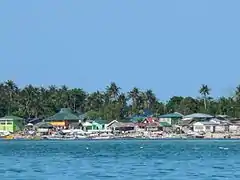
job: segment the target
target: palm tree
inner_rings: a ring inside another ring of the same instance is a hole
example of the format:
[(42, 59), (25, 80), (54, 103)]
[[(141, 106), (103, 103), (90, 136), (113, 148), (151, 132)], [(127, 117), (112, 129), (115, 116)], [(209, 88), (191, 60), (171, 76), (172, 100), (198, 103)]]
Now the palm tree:
[(21, 92), (21, 103), (23, 106), (23, 110), (26, 117), (31, 117), (32, 115), (33, 109), (35, 105), (34, 101), (36, 101), (37, 95), (36, 96), (36, 91), (35, 87), (31, 86), (33, 85), (29, 85), (25, 87), (24, 88)]
[(12, 107), (14, 104), (14, 98), (16, 95), (18, 91), (18, 87), (17, 86), (12, 80), (9, 80), (5, 82), (5, 88), (6, 86), (5, 91), (6, 89), (5, 93), (8, 97), (8, 114), (12, 113)]
[(74, 88), (74, 89), (69, 90), (69, 97), (70, 97), (69, 101), (70, 101), (69, 103), (71, 107), (71, 109), (75, 110), (73, 111), (76, 112), (78, 110), (80, 110), (82, 113), (83, 107), (82, 105), (85, 103), (86, 94), (82, 89), (78, 88)]
[(87, 99), (86, 100), (85, 109), (88, 111), (94, 110), (95, 111), (99, 111), (102, 106), (103, 106), (104, 102), (104, 95), (99, 91), (95, 91), (97, 92), (94, 92), (88, 95)]
[(109, 97), (111, 100), (116, 100), (119, 94), (119, 92), (121, 88), (117, 86), (115, 82), (111, 82), (109, 87), (108, 85), (106, 88), (106, 93)]
[(203, 96), (204, 102), (204, 107), (206, 111), (207, 108), (207, 97), (210, 93), (211, 90), (207, 85), (203, 84), (202, 85), (199, 91), (199, 93)]
[(239, 101), (240, 99), (240, 85), (238, 85), (235, 90), (235, 93), (233, 98), (235, 101)]
[(156, 101), (157, 98), (156, 97), (152, 90), (148, 90), (145, 92), (147, 103), (147, 108), (150, 109), (151, 109), (153, 105)]
[(132, 99), (132, 103), (134, 108), (136, 108), (137, 104), (137, 102), (140, 96), (140, 92), (138, 88), (134, 87), (128, 94), (129, 98)]
[(124, 93), (121, 93), (118, 98), (118, 102), (122, 105), (125, 105), (127, 100), (127, 99)]
[(60, 96), (61, 100), (60, 98), (61, 106), (65, 108), (69, 108), (70, 107), (69, 96), (69, 90), (67, 86), (65, 85), (63, 85), (59, 90)]

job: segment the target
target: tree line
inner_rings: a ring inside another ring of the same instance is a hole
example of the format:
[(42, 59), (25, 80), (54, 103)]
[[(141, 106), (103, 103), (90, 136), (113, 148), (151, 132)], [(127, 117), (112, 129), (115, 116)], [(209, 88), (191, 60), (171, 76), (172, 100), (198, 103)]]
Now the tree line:
[(183, 114), (188, 114), (200, 112), (203, 113), (208, 113), (213, 115), (220, 114), (224, 114), (233, 117), (240, 117), (240, 85), (236, 88), (234, 97), (222, 97), (215, 99), (211, 97), (211, 90), (207, 85), (203, 84), (199, 90), (200, 98), (174, 96), (164, 103), (158, 100), (156, 96), (152, 90), (141, 91), (139, 88), (135, 87), (129, 92), (125, 93), (121, 92), (121, 88), (114, 82), (110, 83), (110, 85), (106, 87), (105, 91), (98, 91), (91, 93), (89, 93), (80, 88), (73, 88), (71, 89), (64, 85), (59, 87), (52, 85), (46, 88), (42, 87), (37, 87), (30, 84), (20, 89), (13, 80), (9, 80), (0, 84), (0, 116), (9, 115), (13, 115), (25, 118), (44, 118), (52, 115), (59, 111), (62, 108), (70, 108), (75, 112), (80, 113), (85, 113), (88, 117), (93, 119), (98, 118), (109, 120), (117, 119), (122, 120), (132, 116), (133, 115), (141, 115), (147, 110), (151, 112), (156, 116), (163, 114), (175, 112), (179, 112)]

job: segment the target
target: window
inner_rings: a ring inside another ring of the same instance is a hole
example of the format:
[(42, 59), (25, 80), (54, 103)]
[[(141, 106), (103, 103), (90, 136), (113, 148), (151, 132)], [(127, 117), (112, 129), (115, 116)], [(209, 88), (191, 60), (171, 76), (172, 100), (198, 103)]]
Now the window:
[(206, 126), (206, 130), (210, 130), (211, 128), (211, 126)]
[(203, 126), (195, 126), (195, 129), (202, 130), (203, 128)]

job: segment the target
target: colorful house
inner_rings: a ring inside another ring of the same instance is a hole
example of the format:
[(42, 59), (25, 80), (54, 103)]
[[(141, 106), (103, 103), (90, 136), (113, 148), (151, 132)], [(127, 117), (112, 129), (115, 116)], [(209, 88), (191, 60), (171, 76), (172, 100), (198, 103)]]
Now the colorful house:
[(67, 128), (71, 126), (75, 126), (79, 124), (79, 117), (72, 112), (71, 109), (67, 108), (62, 108), (59, 112), (52, 116), (46, 119), (45, 120), (45, 121), (50, 123), (52, 125), (56, 127), (67, 127)]
[(92, 123), (92, 129), (95, 130), (106, 130), (106, 127), (107, 121), (103, 120), (94, 120)]
[(153, 117), (147, 117), (149, 118), (145, 118), (139, 123), (137, 123), (137, 124), (140, 129), (144, 129), (148, 131), (157, 131), (159, 127), (158, 119)]
[(179, 124), (179, 119), (180, 121), (183, 117), (183, 114), (176, 112), (172, 113), (159, 116), (159, 121), (162, 122), (166, 122), (171, 125), (175, 125)]
[(24, 119), (21, 118), (16, 116), (7, 116), (0, 118), (0, 130), (3, 131), (15, 132), (20, 131), (24, 128)]

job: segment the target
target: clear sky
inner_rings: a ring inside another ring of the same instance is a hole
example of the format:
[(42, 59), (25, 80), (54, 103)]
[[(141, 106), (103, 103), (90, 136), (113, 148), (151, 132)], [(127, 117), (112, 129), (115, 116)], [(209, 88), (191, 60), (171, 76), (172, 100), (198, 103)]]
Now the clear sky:
[(42, 85), (47, 86), (51, 84), (61, 85), (65, 84), (70, 87), (79, 87), (91, 92), (98, 89), (103, 90), (112, 80), (122, 87), (122, 91), (127, 91), (136, 86), (143, 90), (152, 89), (160, 100), (165, 100), (174, 95), (197, 96), (200, 85), (204, 83), (211, 87), (213, 96), (230, 95), (233, 90), (240, 82), (240, 25), (239, 21), (240, 15), (240, 0), (234, 0), (229, 1), (223, 0), (117, 0), (87, 0), (83, 1), (77, 0), (61, 0), (15, 1), (1, 0), (0, 5), (0, 81), (11, 79), (22, 87), (27, 84)]

